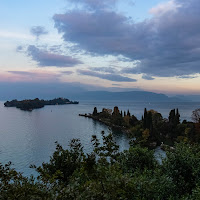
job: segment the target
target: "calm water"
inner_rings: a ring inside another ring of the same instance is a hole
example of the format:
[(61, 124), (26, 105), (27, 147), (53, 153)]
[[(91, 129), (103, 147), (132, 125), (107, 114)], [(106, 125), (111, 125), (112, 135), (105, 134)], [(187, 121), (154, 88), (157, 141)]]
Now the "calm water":
[[(30, 112), (22, 111), (15, 108), (7, 108), (3, 106), (3, 102), (0, 102), (0, 162), (5, 164), (9, 161), (12, 161), (13, 165), (18, 171), (22, 172), (26, 175), (29, 175), (35, 172), (31, 169), (29, 169), (30, 164), (41, 165), (42, 162), (47, 162), (55, 149), (55, 141), (58, 141), (62, 145), (67, 148), (70, 140), (74, 138), (79, 138), (84, 146), (86, 152), (91, 151), (92, 147), (90, 143), (91, 136), (95, 134), (99, 137), (102, 130), (103, 130), (107, 133), (112, 131), (107, 126), (86, 118), (77, 116), (80, 113), (87, 113), (92, 112), (95, 105), (99, 111), (104, 107), (109, 108), (113, 108), (116, 104), (120, 110), (125, 110), (129, 109), (131, 113), (135, 115), (140, 119), (143, 113), (144, 107), (148, 109), (154, 109), (162, 113), (163, 117), (167, 117), (170, 110), (178, 107), (182, 118), (183, 119), (191, 120), (190, 118), (193, 110), (200, 107), (200, 103), (143, 103), (121, 102), (94, 102), (84, 101), (77, 105), (49, 106)], [(124, 135), (117, 132), (113, 132), (115, 141), (120, 145), (121, 150), (128, 148), (128, 138)]]

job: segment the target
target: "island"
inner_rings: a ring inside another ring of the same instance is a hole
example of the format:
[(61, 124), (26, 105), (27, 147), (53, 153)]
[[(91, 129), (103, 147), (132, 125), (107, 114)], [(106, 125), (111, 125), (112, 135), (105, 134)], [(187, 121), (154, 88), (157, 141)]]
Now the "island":
[(69, 99), (63, 98), (59, 97), (61, 98), (57, 98), (50, 100), (40, 100), (39, 98), (31, 99), (21, 100), (23, 101), (14, 100), (5, 102), (4, 105), (6, 107), (15, 107), (25, 111), (32, 111), (33, 109), (37, 109), (42, 108), (47, 105), (57, 105), (74, 104), (79, 104), (79, 102), (77, 101), (70, 101)]
[(192, 116), (193, 122), (188, 121), (180, 119), (180, 114), (178, 109), (172, 109), (169, 113), (168, 118), (163, 118), (162, 114), (154, 110), (150, 110), (144, 109), (144, 113), (141, 117), (141, 119), (137, 119), (136, 116), (132, 115), (129, 110), (125, 111), (120, 111), (116, 105), (113, 110), (104, 108), (99, 113), (95, 107), (92, 114), (79, 114), (79, 116), (87, 117), (100, 122), (112, 128), (121, 130), (122, 134), (126, 134), (132, 139), (135, 144), (139, 144), (143, 146), (151, 148), (155, 148), (159, 146), (163, 149), (169, 148), (173, 149), (174, 144), (177, 142), (181, 142), (200, 143), (200, 109), (193, 110)]

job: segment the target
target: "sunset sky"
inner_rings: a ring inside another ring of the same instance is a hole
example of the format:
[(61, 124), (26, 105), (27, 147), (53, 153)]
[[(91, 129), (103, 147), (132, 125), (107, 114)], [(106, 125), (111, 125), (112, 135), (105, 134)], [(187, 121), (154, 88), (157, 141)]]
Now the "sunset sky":
[(33, 83), (41, 84), (53, 83), (61, 85), (67, 83), (79, 85), (90, 90), (140, 90), (156, 92), (168, 94), (200, 94), (200, 0), (171, 0), (167, 1), (161, 0), (15, 0), (5, 0), (0, 2), (0, 17), (1, 21), (0, 32), (0, 84)]

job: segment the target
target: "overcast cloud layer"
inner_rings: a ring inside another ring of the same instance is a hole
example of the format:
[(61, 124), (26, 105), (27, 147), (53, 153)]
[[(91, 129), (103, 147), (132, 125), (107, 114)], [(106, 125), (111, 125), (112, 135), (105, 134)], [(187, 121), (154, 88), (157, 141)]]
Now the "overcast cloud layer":
[[(100, 1), (86, 0), (83, 5), (89, 9), (74, 9), (62, 14), (58, 14), (54, 15), (55, 26), (59, 32), (63, 34), (63, 39), (79, 45), (80, 48), (89, 52), (101, 55), (122, 55), (132, 60), (139, 60), (136, 66), (122, 69), (122, 73), (127, 73), (138, 74), (142, 73), (144, 78), (149, 80), (154, 79), (150, 76), (166, 77), (181, 76), (200, 73), (200, 5), (199, 0), (171, 0), (152, 9), (151, 8), (152, 18), (141, 22), (134, 23), (129, 17), (110, 10), (108, 5), (113, 5), (110, 3), (116, 3), (115, 0)], [(48, 63), (47, 59), (41, 59), (39, 54), (32, 48), (30, 53), (34, 59), (39, 61), (40, 65), (44, 65), (43, 61), (48, 64), (52, 63), (52, 59)], [(71, 59), (71, 64), (77, 64), (79, 61)], [(83, 4), (83, 0), (75, 2)], [(96, 77), (99, 73), (96, 72)], [(98, 1), (100, 5), (96, 4)]]

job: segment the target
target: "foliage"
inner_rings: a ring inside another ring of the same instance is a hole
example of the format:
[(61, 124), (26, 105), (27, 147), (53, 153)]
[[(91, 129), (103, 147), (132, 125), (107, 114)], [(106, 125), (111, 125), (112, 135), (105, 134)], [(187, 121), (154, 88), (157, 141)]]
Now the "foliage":
[(95, 108), (94, 106), (93, 114), (95, 117), (98, 113), (96, 106)]
[(11, 200), (15, 199), (24, 200), (31, 199), (29, 200), (35, 199), (33, 200), (39, 199), (37, 200), (42, 199), (46, 200), (48, 199), (52, 199), (52, 195), (50, 190), (49, 192), (49, 189), (43, 182), (37, 181), (32, 177), (28, 178), (23, 176), (22, 174), (17, 172), (16, 170), (11, 168), (11, 163), (9, 163), (4, 166), (0, 163), (0, 199), (4, 200)]
[(33, 99), (29, 99), (20, 101), (16, 100), (8, 101), (3, 104), (7, 107), (15, 107), (21, 109), (21, 110), (30, 111), (34, 109), (36, 109), (44, 107), (46, 105), (56, 105), (73, 104), (77, 104), (80, 102), (74, 101), (69, 101), (69, 99), (62, 98), (58, 98), (50, 100), (41, 100), (37, 98)]
[(195, 109), (192, 113), (192, 120), (196, 123), (200, 123), (200, 107), (199, 109)]
[(154, 156), (154, 151), (144, 148), (139, 145), (133, 145), (127, 150), (119, 153), (119, 147), (115, 142), (111, 134), (107, 135), (102, 131), (102, 143), (96, 136), (92, 136), (93, 151), (87, 154), (83, 152), (83, 148), (79, 140), (72, 140), (68, 149), (65, 149), (57, 143), (56, 150), (48, 163), (43, 163), (42, 166), (35, 167), (39, 175), (36, 180), (32, 177), (28, 178), (17, 172), (10, 167), (10, 163), (4, 166), (0, 164), (0, 199), (16, 199), (23, 200), (27, 199), (50, 200), (74, 199), (79, 200), (85, 199), (110, 200), (118, 199), (127, 200), (146, 200), (189, 199), (199, 199), (200, 195), (200, 146), (182, 143), (176, 144), (174, 150), (167, 152), (167, 157), (159, 165)]
[[(67, 184), (69, 181), (70, 176), (71, 176), (76, 169), (79, 168), (84, 157), (83, 151), (83, 147), (78, 139), (73, 139), (70, 144), (70, 147), (68, 151), (68, 149), (64, 150), (61, 145), (57, 144), (56, 149), (56, 150), (51, 158), (49, 163), (43, 163), (42, 166), (41, 166), (36, 169), (39, 174), (40, 174), (40, 178), (45, 182), (49, 182), (51, 183), (55, 181), (56, 180), (55, 184), (56, 183), (62, 183)], [(36, 168), (35, 166), (32, 167)]]
[(200, 150), (200, 146), (198, 145), (194, 145), (192, 146), (188, 144), (182, 143), (178, 144), (176, 144), (175, 147), (174, 151), (170, 152), (167, 152), (167, 157), (163, 162), (162, 168), (164, 173), (168, 176), (172, 178), (174, 183), (176, 186), (176, 190), (179, 195), (187, 194), (187, 193), (191, 194), (194, 188), (198, 186), (200, 183)]

